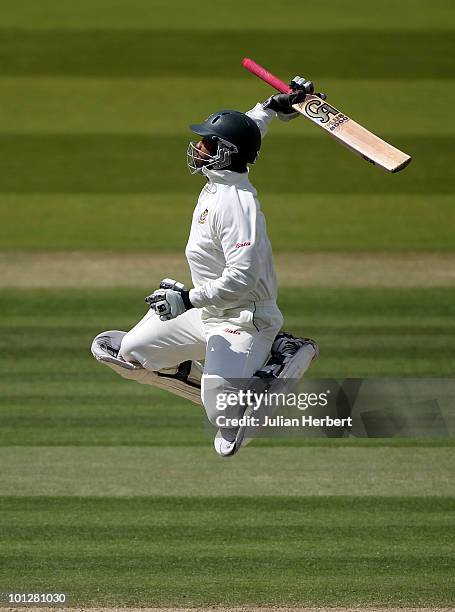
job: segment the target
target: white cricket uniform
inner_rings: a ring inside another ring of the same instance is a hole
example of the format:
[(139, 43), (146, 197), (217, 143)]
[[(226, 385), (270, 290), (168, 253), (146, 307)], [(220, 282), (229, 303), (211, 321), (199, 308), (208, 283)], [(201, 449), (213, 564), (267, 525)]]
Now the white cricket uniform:
[[(162, 322), (152, 310), (123, 338), (120, 354), (123, 358), (141, 363), (144, 368), (155, 371), (175, 366), (184, 361), (205, 359), (201, 396), (209, 419), (213, 424), (218, 415), (214, 402), (214, 393), (235, 389), (240, 379), (248, 380), (267, 360), (272, 343), (282, 324), (283, 318), (276, 304), (277, 286), (270, 242), (267, 235), (265, 219), (247, 173), (238, 173), (227, 170), (214, 171), (202, 168), (208, 182), (201, 191), (194, 213), (186, 253), (194, 287), (189, 296), (194, 308), (172, 320)], [(276, 113), (257, 104), (248, 114), (257, 123), (263, 138), (269, 123)], [(224, 415), (234, 418), (240, 415), (236, 406)]]

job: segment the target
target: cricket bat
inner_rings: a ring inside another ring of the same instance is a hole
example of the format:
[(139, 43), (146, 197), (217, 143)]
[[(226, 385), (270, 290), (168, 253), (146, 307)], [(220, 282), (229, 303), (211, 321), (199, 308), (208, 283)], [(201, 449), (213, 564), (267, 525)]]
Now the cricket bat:
[[(407, 166), (411, 160), (410, 156), (375, 135), (327, 102), (315, 95), (308, 94), (303, 102), (292, 106), (295, 110), (317, 125), (346, 147), (373, 165), (377, 165), (390, 172), (398, 172)], [(244, 58), (242, 62), (244, 67), (282, 93), (291, 93), (291, 89), (288, 85), (249, 58)]]

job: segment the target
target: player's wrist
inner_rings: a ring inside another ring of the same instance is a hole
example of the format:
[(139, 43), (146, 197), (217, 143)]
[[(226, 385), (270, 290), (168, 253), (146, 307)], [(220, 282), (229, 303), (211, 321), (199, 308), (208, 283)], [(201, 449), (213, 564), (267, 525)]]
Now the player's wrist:
[(275, 101), (272, 96), (271, 96), (261, 103), (262, 109), (265, 111), (272, 111), (275, 113), (279, 111), (279, 106)]
[(190, 299), (190, 291), (186, 290), (182, 290), (181, 292), (181, 296), (183, 301), (183, 303), (187, 311), (188, 310), (194, 308), (194, 307)]

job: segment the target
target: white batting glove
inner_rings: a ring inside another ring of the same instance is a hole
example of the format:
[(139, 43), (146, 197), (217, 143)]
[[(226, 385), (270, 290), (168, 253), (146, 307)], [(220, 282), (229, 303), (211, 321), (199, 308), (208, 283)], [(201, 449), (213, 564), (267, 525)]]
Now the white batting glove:
[(159, 317), (161, 321), (167, 321), (175, 318), (193, 307), (189, 299), (189, 291), (175, 291), (171, 289), (164, 290), (160, 289), (155, 291), (144, 299)]
[(170, 289), (181, 292), (186, 290), (185, 285), (182, 283), (173, 279), (167, 278), (161, 280), (159, 288), (162, 289)]

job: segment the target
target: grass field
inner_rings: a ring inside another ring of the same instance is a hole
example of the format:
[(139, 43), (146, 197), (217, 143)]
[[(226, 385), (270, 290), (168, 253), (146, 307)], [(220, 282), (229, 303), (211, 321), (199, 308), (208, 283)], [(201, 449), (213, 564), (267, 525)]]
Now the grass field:
[(0, 19), (0, 130), (3, 148), (0, 194), (0, 592), (67, 592), (72, 606), (255, 607), (450, 607), (455, 599), (453, 527), (455, 504), (453, 439), (260, 439), (229, 462), (215, 457), (200, 408), (163, 392), (122, 380), (93, 360), (88, 350), (93, 336), (104, 329), (129, 329), (145, 311), (143, 299), (164, 275), (189, 280), (183, 256), (192, 209), (201, 180), (188, 174), (184, 163), (190, 124), (220, 107), (246, 110), (269, 95), (269, 89), (240, 67), (241, 57), (249, 55), (285, 79), (303, 71), (343, 111), (414, 156), (406, 171), (392, 176), (366, 164), (303, 121), (273, 124), (251, 175), (267, 217), (280, 283), (279, 301), (289, 331), (318, 339), (322, 353), (309, 375), (322, 378), (371, 377), (453, 378), (455, 374), (455, 271), (454, 156), (455, 122), (449, 111), (455, 102), (453, 5), (449, 0), (387, 0), (314, 3), (286, 0), (279, 5), (257, 1), (159, 3), (154, 0), (3, 1)]
[[(168, 497), (110, 499), (82, 498), (21, 498), (1, 500), (2, 518), (9, 527), (9, 551), (3, 563), (10, 572), (20, 572), (22, 578), (18, 588), (33, 581), (37, 588), (47, 588), (51, 568), (54, 586), (70, 591), (77, 591), (81, 599), (94, 604), (106, 599), (132, 604), (149, 600), (164, 605), (263, 604), (280, 604), (286, 591), (288, 604), (311, 602), (327, 605), (353, 604), (418, 605), (431, 599), (437, 606), (451, 603), (451, 546), (442, 543), (455, 508), (452, 499), (349, 497), (315, 497), (299, 498), (277, 497), (234, 498)], [(24, 569), (24, 547), (30, 550), (36, 544)], [(51, 566), (42, 563), (42, 557), (52, 559)], [(365, 551), (365, 539), (368, 539), (369, 555)]]

